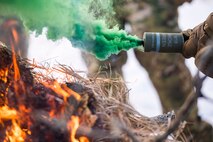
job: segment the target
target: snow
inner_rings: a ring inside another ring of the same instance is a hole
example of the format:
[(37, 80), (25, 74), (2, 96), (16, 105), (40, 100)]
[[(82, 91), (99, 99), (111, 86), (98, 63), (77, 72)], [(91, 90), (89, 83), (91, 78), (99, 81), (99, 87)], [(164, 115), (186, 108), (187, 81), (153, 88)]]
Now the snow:
[(162, 114), (162, 110), (159, 98), (157, 94), (157, 92), (153, 86), (153, 85), (148, 76), (148, 74), (145, 69), (141, 66), (134, 55), (134, 51), (133, 50), (129, 50), (131, 51), (128, 51), (128, 60), (126, 64), (124, 65), (123, 70), (124, 76), (127, 83), (127, 87), (131, 89), (130, 92), (130, 102), (134, 108), (140, 112), (142, 114), (148, 116), (155, 116), (161, 114)]

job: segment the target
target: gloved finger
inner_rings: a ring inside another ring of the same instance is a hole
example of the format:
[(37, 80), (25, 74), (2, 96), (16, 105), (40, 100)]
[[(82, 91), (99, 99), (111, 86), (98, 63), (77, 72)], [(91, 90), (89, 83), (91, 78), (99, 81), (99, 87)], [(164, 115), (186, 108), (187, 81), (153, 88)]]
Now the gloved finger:
[(185, 43), (184, 42), (183, 52), (182, 50), (183, 55), (185, 58), (194, 57), (196, 55), (197, 51), (198, 43), (197, 45), (198, 39), (197, 34), (195, 32), (197, 31), (192, 30), (188, 30), (183, 32), (182, 32), (184, 37)]
[(204, 31), (207, 33), (210, 38), (212, 38), (213, 36), (213, 11), (208, 17), (205, 23), (204, 27)]
[(212, 78), (213, 78), (213, 45), (208, 45), (210, 46), (206, 46), (206, 47), (201, 49), (197, 54), (195, 58), (195, 63), (198, 69), (206, 75)]
[(189, 29), (185, 31), (180, 32), (184, 35), (183, 36), (185, 41), (188, 40), (193, 31), (192, 29)]

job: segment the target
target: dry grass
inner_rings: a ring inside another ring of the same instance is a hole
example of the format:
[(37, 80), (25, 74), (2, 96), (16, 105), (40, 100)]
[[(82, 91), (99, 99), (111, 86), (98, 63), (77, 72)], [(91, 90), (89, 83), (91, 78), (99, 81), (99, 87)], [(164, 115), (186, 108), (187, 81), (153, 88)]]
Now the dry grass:
[[(56, 67), (52, 67), (48, 66), (48, 68), (44, 66), (39, 65), (34, 63), (30, 66), (35, 69), (39, 69), (35, 74), (37, 80), (45, 80), (52, 79), (55, 73), (64, 74), (57, 79), (68, 82), (76, 82), (81, 84), (92, 92), (96, 101), (96, 114), (101, 122), (102, 125), (98, 128), (98, 133), (101, 133), (102, 129), (107, 130), (108, 133), (101, 137), (98, 137), (97, 141), (112, 141), (117, 140), (125, 142), (129, 142), (134, 141), (134, 142), (141, 141), (155, 141), (155, 137), (164, 133), (167, 129), (170, 124), (170, 118), (164, 120), (159, 123), (158, 118), (161, 118), (158, 116), (153, 118), (149, 118), (138, 113), (129, 103), (129, 91), (126, 86), (124, 81), (120, 78), (115, 79), (109, 78), (110, 79), (94, 77), (96, 78), (87, 78), (81, 76), (82, 72), (77, 72), (73, 71), (70, 67), (63, 65), (59, 65)], [(184, 124), (182, 124), (177, 133), (173, 134), (167, 141), (177, 141), (177, 137), (182, 137), (182, 132)], [(160, 116), (166, 116), (165, 115)]]

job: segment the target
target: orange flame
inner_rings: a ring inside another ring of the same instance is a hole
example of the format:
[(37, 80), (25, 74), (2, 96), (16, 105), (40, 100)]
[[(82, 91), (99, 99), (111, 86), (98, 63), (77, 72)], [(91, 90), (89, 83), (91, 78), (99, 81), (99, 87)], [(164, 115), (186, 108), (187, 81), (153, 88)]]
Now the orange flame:
[(0, 72), (0, 78), (4, 83), (8, 83), (7, 82), (8, 70), (9, 72), (8, 68), (4, 68), (6, 69), (1, 69)]
[(11, 44), (12, 54), (13, 65), (14, 71), (14, 81), (19, 81), (19, 84), (22, 84), (20, 85), (19, 86), (16, 82), (14, 85), (15, 90), (16, 94), (16, 96), (21, 88), (24, 94), (25, 92), (24, 85), (23, 81), (20, 80), (21, 78), (20, 72), (17, 61), (16, 56), (16, 54), (15, 47), (18, 42), (19, 39), (17, 31), (13, 28), (12, 29), (12, 34), (14, 41), (14, 43), (12, 39), (10, 40)]
[[(17, 122), (18, 118), (19, 120), (18, 113), (15, 109), (10, 108), (7, 106), (2, 106), (4, 107), (0, 107), (0, 122), (1, 122), (5, 120), (12, 120), (12, 125), (9, 127), (7, 127), (6, 136), (4, 140), (4, 142), (24, 142), (24, 141), (26, 137), (26, 133), (29, 134), (31, 134), (30, 130), (26, 129), (25, 130), (20, 128), (19, 124)], [(21, 106), (19, 106), (23, 109), (25, 109)], [(25, 110), (26, 112), (26, 109)]]
[(71, 96), (72, 94), (75, 98), (75, 99), (79, 101), (81, 97), (79, 94), (70, 89), (64, 85), (63, 84), (63, 89), (61, 86), (56, 80), (55, 82), (54, 80), (53, 85), (47, 84), (48, 83), (43, 83), (45, 86), (51, 89), (59, 95), (63, 97), (64, 101), (67, 102), (67, 98)]
[(72, 131), (71, 132), (70, 137), (70, 142), (89, 142), (88, 138), (83, 136), (79, 138), (79, 139), (78, 141), (75, 137), (77, 129), (78, 129), (80, 120), (79, 117), (75, 116), (72, 116), (70, 121), (68, 123), (68, 130)]
[[(24, 105), (19, 104), (18, 108), (19, 108), (17, 112), (15, 109), (12, 109), (7, 106), (0, 107), (0, 122), (6, 120), (11, 120), (12, 124), (9, 128), (8, 126), (6, 132), (6, 138), (5, 136), (4, 142), (24, 142), (27, 135), (32, 133), (27, 129), (22, 129), (20, 125), (19, 126), (20, 121), (20, 117), (24, 116), (22, 115), (27, 115), (31, 112), (31, 110), (26, 108)], [(12, 28), (11, 33), (12, 31), (12, 36), (10, 42), (11, 42), (12, 56), (14, 73), (14, 77), (15, 85), (14, 83), (15, 93), (18, 94), (20, 90), (21, 88), (22, 90), (20, 91), (25, 91), (24, 86), (24, 84), (21, 78), (20, 72), (17, 60), (16, 55), (17, 54), (15, 49), (18, 44), (19, 40), (19, 37), (17, 32), (15, 28)], [(55, 81), (51, 84), (43, 83), (45, 86), (53, 90), (54, 92), (63, 97), (63, 98), (66, 104), (68, 97), (73, 96), (74, 96), (77, 101), (79, 101), (81, 97), (79, 94), (69, 88), (65, 85), (62, 85)], [(68, 123), (68, 128), (71, 132), (70, 134), (70, 138), (71, 142), (89, 142), (89, 140), (85, 137), (84, 136), (79, 138), (79, 140), (75, 138), (76, 132), (79, 126), (79, 121), (80, 123), (79, 117), (75, 116), (72, 116), (70, 121)], [(1, 80), (2, 80), (6, 83), (7, 81), (8, 69), (0, 70), (0, 74)], [(53, 109), (48, 113), (52, 117), (56, 116), (55, 115), (54, 106)], [(26, 122), (29, 122), (28, 126), (32, 125), (30, 120)], [(28, 119), (28, 116), (24, 119)]]
[[(68, 96), (69, 98), (72, 94), (78, 102), (79, 100), (80, 102), (81, 97), (80, 95), (66, 86), (67, 85), (62, 84), (62, 85), (60, 84), (56, 81), (54, 81), (53, 84), (42, 83), (45, 84), (43, 85), (51, 89), (59, 95), (63, 97), (64, 101), (67, 102)], [(73, 142), (89, 142), (88, 138), (83, 136), (79, 138), (79, 140), (75, 138), (76, 132), (79, 126), (79, 121), (80, 123), (79, 117), (75, 116), (71, 116), (71, 120), (68, 122), (67, 126), (68, 130), (72, 131), (70, 133), (70, 141)], [(54, 117), (55, 115), (55, 111), (53, 110), (52, 109), (49, 113), (50, 117)]]
[[(20, 78), (20, 73), (17, 62), (16, 58), (15, 45), (11, 39), (11, 46), (12, 52), (12, 56), (14, 67), (14, 77), (15, 81), (19, 80)], [(15, 43), (17, 43), (18, 37), (18, 35), (15, 29), (13, 27), (12, 32), (12, 34), (15, 41)]]
[[(27, 129), (32, 125), (32, 121), (30, 119), (30, 115), (31, 109), (29, 109), (25, 106), (21, 104), (22, 102), (18, 104), (18, 108), (17, 110), (10, 108), (7, 106), (0, 106), (0, 123), (4, 122), (5, 120), (9, 120), (11, 121), (11, 125), (6, 127), (6, 135), (4, 141), (5, 142), (24, 142), (27, 137), (27, 135), (31, 135), (31, 131)], [(14, 87), (16, 95), (21, 92), (25, 93), (26, 89), (25, 91), (24, 83), (21, 78), (18, 61), (17, 62), (16, 54), (17, 54), (15, 49), (18, 44), (19, 40), (19, 36), (18, 33), (15, 28), (11, 29), (12, 36), (10, 40), (10, 43), (12, 51), (12, 55), (14, 74)], [(80, 95), (65, 85), (64, 84), (60, 84), (56, 81), (54, 81), (53, 84), (45, 83), (43, 83), (45, 86), (51, 89), (56, 93), (62, 97), (63, 97), (65, 104), (67, 101), (68, 97), (72, 96), (78, 101), (80, 101), (81, 97)], [(75, 138), (77, 130), (78, 129), (80, 124), (80, 120), (79, 117), (75, 116), (71, 116), (71, 120), (68, 122), (67, 127), (69, 131), (70, 129), (70, 141), (73, 142), (89, 142), (88, 138), (84, 136), (82, 136), (77, 139)], [(5, 84), (8, 80), (7, 79), (9, 69), (5, 68), (0, 70), (0, 78)], [(49, 114), (51, 117), (55, 117), (55, 112), (54, 107), (52, 107), (51, 112), (50, 110)], [(20, 125), (23, 124), (27, 123), (28, 128), (23, 130), (22, 126), (27, 126), (25, 125)], [(25, 116), (23, 117), (25, 117), (24, 121), (22, 121), (21, 117)], [(55, 106), (54, 101), (53, 101), (51, 106)], [(20, 101), (20, 98), (19, 100), (17, 96), (18, 101)], [(0, 94), (1, 95), (6, 95), (4, 94)]]
[[(26, 106), (22, 105), (17, 106), (19, 107), (19, 111), (20, 115), (19, 113), (19, 118), (23, 116), (25, 117), (25, 123), (27, 123), (28, 129), (32, 124), (32, 122), (30, 120), (30, 115), (29, 115), (31, 111), (31, 109), (30, 108), (26, 108)], [(20, 118), (19, 120), (21, 120)]]
[(69, 88), (64, 84), (62, 86), (64, 90), (70, 94), (72, 94), (78, 102), (79, 100), (80, 102), (81, 97), (78, 93), (74, 91)]
[(70, 138), (71, 142), (79, 142), (75, 137), (77, 129), (78, 129), (79, 125), (79, 117), (73, 116), (72, 115), (71, 120), (68, 124), (68, 129), (71, 130)]
[(19, 105), (19, 108), (20, 112), (26, 113), (30, 113), (31, 111), (31, 109), (27, 108), (23, 105)]
[(18, 118), (17, 117), (17, 111), (14, 109), (12, 109), (7, 106), (3, 106), (1, 107), (0, 108), (0, 122), (3, 120), (10, 120)]
[[(20, 73), (17, 62), (16, 57), (16, 55), (14, 51), (12, 58), (13, 58), (14, 70), (14, 77), (15, 81), (18, 81), (20, 78)], [(14, 49), (13, 45), (12, 48)]]
[(12, 120), (12, 125), (6, 132), (6, 137), (4, 141), (5, 142), (24, 142), (26, 137), (26, 134), (24, 130), (22, 130), (15, 120)]
[(18, 34), (16, 30), (14, 29), (16, 28), (12, 28), (12, 33), (14, 40), (15, 44), (18, 44), (19, 40)]
[(79, 138), (80, 142), (89, 142), (88, 138), (83, 136)]
[(55, 110), (51, 110), (49, 113), (49, 115), (51, 118), (55, 117)]

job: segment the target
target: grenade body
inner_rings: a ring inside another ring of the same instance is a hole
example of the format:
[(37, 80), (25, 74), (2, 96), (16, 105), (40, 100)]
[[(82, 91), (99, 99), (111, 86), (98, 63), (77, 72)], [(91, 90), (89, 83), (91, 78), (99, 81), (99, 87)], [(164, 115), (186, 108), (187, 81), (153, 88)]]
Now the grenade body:
[(159, 33), (149, 32), (145, 32), (143, 37), (144, 43), (144, 51), (147, 52), (154, 51), (152, 52), (157, 52), (174, 53), (182, 53), (182, 51), (184, 43), (184, 38), (182, 34), (180, 33)]

